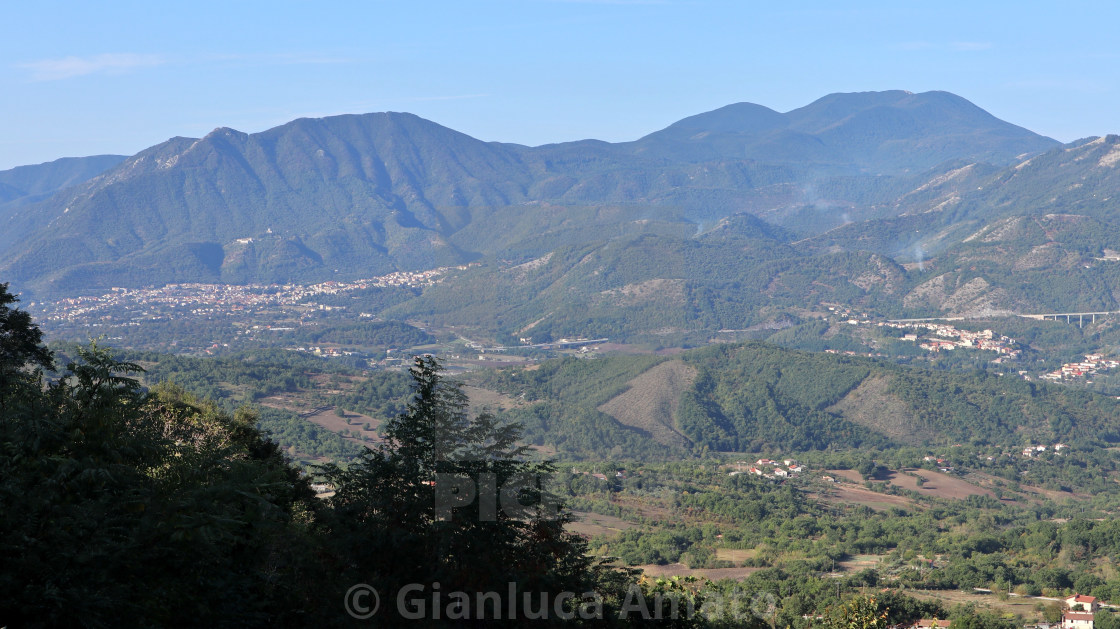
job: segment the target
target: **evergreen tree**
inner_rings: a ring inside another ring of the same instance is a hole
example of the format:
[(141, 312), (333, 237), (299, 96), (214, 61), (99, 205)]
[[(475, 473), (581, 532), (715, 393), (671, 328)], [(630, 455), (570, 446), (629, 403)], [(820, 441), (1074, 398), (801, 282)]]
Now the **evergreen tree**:
[(290, 626), (303, 624), (304, 613), (317, 609), (317, 600), (304, 584), (308, 576), (326, 573), (313, 552), (316, 502), (305, 481), (255, 428), (255, 417), (245, 411), (232, 416), (171, 386), (145, 393), (129, 374), (139, 371), (138, 365), (121, 362), (95, 344), (81, 351), (58, 380), (44, 384), (41, 374), (49, 356), (43, 348), (29, 345), (39, 338), (29, 319), (18, 318), (0, 340), (0, 353), (9, 358), (3, 369), (6, 404), (0, 411), (0, 558), (0, 626)]
[[(338, 527), (346, 531), (335, 537), (343, 546), (338, 552), (353, 559), (355, 580), (373, 585), (385, 600), (395, 601), (402, 587), (419, 586), (428, 603), (427, 618), (433, 615), (431, 595), (436, 583), (443, 592), (468, 592), (471, 617), (500, 618), (516, 627), (527, 618), (522, 597), (528, 593), (536, 610), (541, 596), (549, 597), (548, 616), (557, 624), (562, 620), (552, 607), (555, 597), (567, 591), (578, 595), (595, 590), (605, 570), (587, 557), (584, 540), (563, 530), (568, 519), (542, 485), (553, 470), (550, 464), (529, 461), (526, 447), (518, 445), (519, 425), (502, 423), (487, 413), (472, 415), (459, 385), (444, 379), (439, 361), (432, 357), (417, 357), (410, 371), (416, 392), (405, 413), (388, 423), (385, 430), (386, 442), (346, 469), (332, 465), (325, 471), (338, 490), (332, 501)], [(476, 593), (497, 592), (507, 605), (511, 582), (516, 591), (518, 613), (512, 620), (507, 609), (476, 608)], [(565, 605), (564, 614), (579, 612), (578, 598)]]

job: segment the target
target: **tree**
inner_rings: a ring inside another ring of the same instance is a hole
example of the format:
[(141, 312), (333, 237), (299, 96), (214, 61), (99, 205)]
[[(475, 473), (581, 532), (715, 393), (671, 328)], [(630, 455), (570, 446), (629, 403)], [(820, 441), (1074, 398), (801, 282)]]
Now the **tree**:
[(40, 389), (43, 371), (53, 368), (51, 352), (41, 345), (42, 334), (27, 312), (12, 308), (18, 299), (7, 291), (8, 283), (0, 284), (0, 420), (6, 418), (10, 412), (35, 400)]
[(171, 386), (145, 392), (129, 374), (139, 371), (138, 365), (118, 361), (106, 350), (94, 344), (82, 350), (60, 379), (44, 387), (30, 387), (0, 415), (0, 556), (6, 558), (0, 564), (0, 621), (17, 626), (113, 626), (124, 622), (139, 626), (198, 624), (236, 626), (292, 625), (301, 612), (316, 609), (314, 593), (303, 586), (309, 574), (327, 574), (311, 551), (312, 539), (305, 531), (315, 520), (316, 501), (305, 480), (255, 428), (256, 417), (245, 411), (230, 415)]
[(826, 616), (825, 625), (828, 629), (873, 629), (886, 628), (888, 623), (889, 610), (885, 608), (873, 597), (858, 596), (841, 605)]
[[(488, 413), (472, 414), (459, 384), (445, 380), (437, 358), (417, 356), (410, 371), (415, 393), (406, 411), (385, 425), (385, 442), (346, 468), (327, 466), (323, 472), (337, 490), (331, 502), (334, 512), (339, 554), (353, 560), (355, 582), (369, 583), (394, 602), (404, 586), (415, 584), (468, 594), (473, 602), (477, 593), (498, 592), (505, 600), (510, 583), (516, 584), (518, 602), (525, 592), (535, 601), (540, 594), (593, 592), (607, 570), (587, 557), (584, 540), (563, 529), (570, 517), (556, 508), (544, 484), (553, 470), (551, 464), (529, 461), (527, 447), (518, 444), (520, 425), (503, 423)], [(494, 618), (492, 612), (474, 609), (471, 614)], [(500, 615), (514, 627), (517, 621)]]
[(0, 377), (5, 377), (13, 372), (22, 368), (26, 365), (48, 369), (52, 366), (51, 352), (41, 345), (42, 334), (38, 327), (33, 324), (29, 313), (12, 308), (12, 304), (18, 302), (18, 298), (8, 292), (8, 284), (3, 282), (0, 286)]
[(1062, 622), (1063, 605), (1058, 602), (1052, 602), (1043, 608), (1043, 616), (1046, 621), (1052, 624)]

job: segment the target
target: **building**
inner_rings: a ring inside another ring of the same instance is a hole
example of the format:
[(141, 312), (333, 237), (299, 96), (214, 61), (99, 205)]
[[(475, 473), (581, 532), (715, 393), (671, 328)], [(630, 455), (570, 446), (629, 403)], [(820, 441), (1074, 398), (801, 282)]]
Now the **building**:
[[(1100, 607), (1097, 597), (1082, 595), (1076, 593), (1063, 601), (1069, 610), (1092, 612), (1098, 611)], [(1076, 609), (1079, 604), (1081, 606), (1080, 610)]]
[(1064, 629), (1093, 629), (1094, 625), (1094, 614), (1090, 612), (1081, 612), (1067, 611), (1063, 613), (1061, 628)]
[(1061, 628), (1066, 629), (1094, 629), (1094, 614), (1100, 607), (1097, 597), (1075, 594), (1063, 600), (1068, 609), (1063, 614)]
[(917, 629), (921, 628), (950, 627), (950, 620), (928, 619), (922, 619), (910, 627)]

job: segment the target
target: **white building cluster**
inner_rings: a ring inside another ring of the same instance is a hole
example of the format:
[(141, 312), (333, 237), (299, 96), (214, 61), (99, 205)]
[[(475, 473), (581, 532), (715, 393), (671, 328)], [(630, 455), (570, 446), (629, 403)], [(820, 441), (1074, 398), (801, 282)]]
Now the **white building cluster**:
[(126, 288), (113, 288), (110, 293), (99, 296), (84, 296), (37, 304), (44, 311), (40, 318), (49, 321), (74, 321), (100, 315), (116, 309), (140, 309), (157, 307), (187, 311), (194, 316), (219, 316), (242, 314), (266, 307), (303, 305), (326, 310), (340, 308), (307, 302), (307, 300), (322, 295), (335, 295), (374, 288), (429, 286), (437, 282), (440, 276), (453, 269), (464, 270), (468, 266), (457, 266), (418, 271), (401, 271), (371, 278), (351, 281), (329, 281), (306, 285), (294, 284), (255, 284), (237, 285), (194, 283), (169, 284), (159, 288), (130, 289)]
[(1105, 359), (1099, 354), (1087, 354), (1082, 362), (1063, 364), (1060, 368), (1052, 372), (1040, 376), (1041, 379), (1060, 381), (1068, 379), (1083, 378), (1094, 375), (1102, 371), (1114, 369), (1120, 365), (1120, 361), (1109, 359)]
[(901, 340), (915, 342), (922, 348), (932, 352), (949, 351), (961, 348), (989, 350), (1011, 358), (1018, 358), (1022, 351), (1015, 347), (1015, 339), (993, 333), (990, 329), (979, 331), (962, 330), (948, 324), (932, 322), (904, 323), (881, 322), (877, 326), (901, 329), (910, 329), (927, 330), (929, 334), (922, 338), (917, 334), (904, 334)]

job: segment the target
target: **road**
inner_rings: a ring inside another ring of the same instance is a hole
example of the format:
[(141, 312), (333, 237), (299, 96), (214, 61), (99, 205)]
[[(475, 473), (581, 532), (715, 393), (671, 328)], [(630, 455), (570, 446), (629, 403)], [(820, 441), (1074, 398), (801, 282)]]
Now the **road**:
[[(1016, 597), (1028, 599), (1057, 602), (1062, 602), (1066, 599), (1059, 598), (1039, 596), (1023, 595), (1015, 593), (1009, 593), (1009, 597)], [(984, 588), (972, 588), (975, 592), (991, 594), (992, 590)], [(1097, 603), (1102, 607), (1111, 608), (1115, 609), (1120, 607), (1116, 605), (1111, 604)]]

